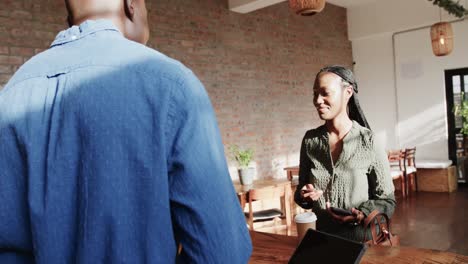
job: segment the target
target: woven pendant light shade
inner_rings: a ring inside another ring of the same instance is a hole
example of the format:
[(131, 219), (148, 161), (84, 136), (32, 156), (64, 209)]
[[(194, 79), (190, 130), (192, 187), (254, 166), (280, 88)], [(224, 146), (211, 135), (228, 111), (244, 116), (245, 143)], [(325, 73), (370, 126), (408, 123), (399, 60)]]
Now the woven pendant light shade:
[(439, 56), (444, 56), (450, 54), (453, 49), (453, 33), (451, 24), (447, 22), (440, 22), (431, 26), (431, 32), (430, 30), (432, 47), (434, 55)]
[(324, 9), (326, 2), (325, 0), (289, 0), (289, 4), (291, 9), (293, 9), (296, 14), (299, 14), (305, 16), (310, 16), (322, 11)]

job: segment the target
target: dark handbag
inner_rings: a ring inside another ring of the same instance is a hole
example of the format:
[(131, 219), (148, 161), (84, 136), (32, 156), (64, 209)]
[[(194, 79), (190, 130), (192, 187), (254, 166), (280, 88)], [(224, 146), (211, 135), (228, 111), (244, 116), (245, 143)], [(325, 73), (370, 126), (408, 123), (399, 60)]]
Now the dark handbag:
[[(385, 246), (400, 246), (400, 240), (399, 236), (395, 235), (390, 232), (390, 221), (387, 215), (376, 210), (374, 210), (367, 216), (364, 222), (364, 228), (366, 231), (364, 237), (364, 243), (370, 246), (374, 245)], [(369, 227), (371, 229), (372, 239), (367, 241), (367, 230)]]

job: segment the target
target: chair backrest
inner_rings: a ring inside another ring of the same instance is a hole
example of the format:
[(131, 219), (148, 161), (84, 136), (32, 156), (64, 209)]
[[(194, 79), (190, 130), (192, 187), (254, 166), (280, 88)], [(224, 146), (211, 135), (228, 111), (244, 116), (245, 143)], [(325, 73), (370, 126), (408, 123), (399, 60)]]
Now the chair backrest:
[(405, 151), (405, 166), (410, 166), (415, 167), (415, 161), (416, 147), (411, 147), (413, 148), (406, 148)]
[(286, 184), (278, 186), (261, 188), (259, 189), (250, 190), (249, 193), (249, 201), (262, 200), (266, 200), (275, 199), (289, 195), (291, 189), (291, 185), (290, 183), (286, 183)]
[(399, 169), (402, 170), (404, 169), (403, 160), (404, 162), (405, 156), (405, 151), (403, 150), (391, 150), (387, 152), (389, 162), (398, 162)]
[(291, 182), (286, 183), (281, 185), (250, 190), (248, 194), (249, 205), (249, 209), (248, 222), (251, 230), (254, 230), (254, 225), (252, 202), (258, 200), (285, 199), (281, 202), (284, 206), (284, 214), (286, 218), (286, 225), (289, 226), (291, 225), (291, 204), (290, 206), (291, 198)]

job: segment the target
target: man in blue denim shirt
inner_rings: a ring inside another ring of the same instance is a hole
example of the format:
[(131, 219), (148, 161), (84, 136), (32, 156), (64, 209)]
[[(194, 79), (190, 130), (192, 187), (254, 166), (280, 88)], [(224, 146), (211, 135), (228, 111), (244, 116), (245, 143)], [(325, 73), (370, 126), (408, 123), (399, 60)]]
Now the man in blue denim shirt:
[[(76, 25), (59, 34), (48, 50), (34, 57), (19, 70), (0, 93), (0, 263), (246, 263), (251, 253), (251, 243), (245, 220), (229, 176), (215, 116), (206, 91), (191, 71), (178, 62), (140, 44), (148, 40), (145, 0), (69, 0), (70, 22)], [(178, 244), (182, 244), (182, 252), (177, 256)]]

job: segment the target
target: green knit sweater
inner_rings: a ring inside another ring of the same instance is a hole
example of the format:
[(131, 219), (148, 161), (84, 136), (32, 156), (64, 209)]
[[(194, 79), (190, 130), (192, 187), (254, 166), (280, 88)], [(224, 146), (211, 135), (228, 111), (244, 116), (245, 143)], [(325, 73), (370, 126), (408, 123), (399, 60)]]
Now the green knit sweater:
[[(295, 193), (295, 202), (304, 208), (310, 209), (318, 215), (317, 229), (325, 232), (334, 234), (357, 241), (362, 241), (364, 237), (364, 231), (362, 227), (336, 223), (330, 217), (326, 210), (326, 201), (330, 202), (332, 206), (346, 209), (357, 208), (367, 215), (375, 209), (385, 213), (391, 218), (395, 208), (394, 187), (390, 173), (388, 160), (385, 152), (377, 147), (374, 141), (374, 134), (368, 129), (361, 126), (354, 120), (351, 130), (343, 139), (343, 149), (335, 164), (333, 163), (330, 151), (328, 134), (325, 125), (307, 131), (302, 142), (300, 157), (299, 184)], [(300, 189), (307, 183), (312, 183), (314, 187), (325, 191), (318, 201), (311, 202), (302, 200), (300, 196)]]

